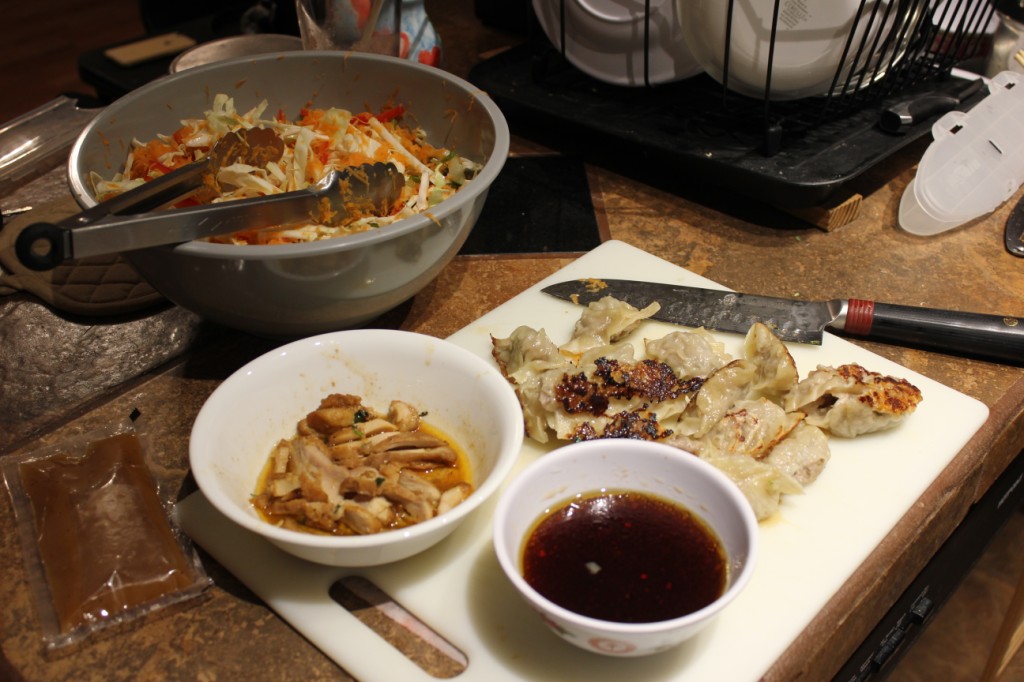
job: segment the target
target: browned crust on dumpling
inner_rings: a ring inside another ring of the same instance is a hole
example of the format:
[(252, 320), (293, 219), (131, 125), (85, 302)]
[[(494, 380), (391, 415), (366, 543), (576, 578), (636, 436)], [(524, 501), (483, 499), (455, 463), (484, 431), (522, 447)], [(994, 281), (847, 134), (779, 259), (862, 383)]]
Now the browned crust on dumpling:
[(919, 389), (904, 379), (879, 374), (868, 370), (857, 364), (844, 364), (835, 369), (840, 376), (865, 386), (865, 392), (857, 398), (876, 412), (895, 415), (902, 415), (913, 411), (921, 401), (922, 395)]

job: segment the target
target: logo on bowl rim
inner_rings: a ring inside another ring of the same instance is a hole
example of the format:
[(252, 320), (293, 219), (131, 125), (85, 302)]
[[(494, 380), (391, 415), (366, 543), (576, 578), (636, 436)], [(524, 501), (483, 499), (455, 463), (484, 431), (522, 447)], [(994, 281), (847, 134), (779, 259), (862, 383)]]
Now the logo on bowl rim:
[(637, 649), (636, 645), (628, 642), (600, 637), (594, 637), (588, 640), (588, 645), (596, 651), (604, 654), (615, 655), (628, 655)]

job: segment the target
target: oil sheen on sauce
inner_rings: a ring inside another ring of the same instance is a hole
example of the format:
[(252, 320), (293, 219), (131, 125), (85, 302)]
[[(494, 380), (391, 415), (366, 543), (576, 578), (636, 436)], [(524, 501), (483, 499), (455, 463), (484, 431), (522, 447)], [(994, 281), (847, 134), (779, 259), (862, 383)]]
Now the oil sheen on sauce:
[(542, 517), (529, 534), (521, 557), (524, 580), (549, 600), (576, 613), (607, 621), (634, 623), (663, 621), (689, 614), (713, 602), (723, 593), (727, 578), (726, 558), (719, 540), (703, 521), (683, 507), (655, 495), (633, 491), (603, 491), (579, 495)]

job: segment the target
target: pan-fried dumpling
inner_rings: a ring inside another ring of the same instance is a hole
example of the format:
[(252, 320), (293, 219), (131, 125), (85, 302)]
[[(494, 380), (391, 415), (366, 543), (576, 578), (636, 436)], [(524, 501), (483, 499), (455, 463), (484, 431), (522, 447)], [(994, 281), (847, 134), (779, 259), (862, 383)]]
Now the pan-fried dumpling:
[(631, 343), (622, 342), (622, 343), (600, 346), (588, 350), (581, 355), (575, 365), (582, 371), (586, 372), (588, 376), (592, 376), (596, 369), (597, 360), (613, 360), (623, 365), (634, 364), (635, 360), (635, 348)]
[(847, 364), (836, 368), (820, 366), (799, 383), (785, 398), (786, 411), (798, 410), (807, 414), (807, 422), (842, 437), (852, 437), (891, 428), (901, 421), (904, 416), (913, 412), (922, 398), (920, 390), (905, 380), (870, 372), (857, 364)]
[[(604, 346), (588, 351), (581, 357), (578, 367), (580, 371), (571, 377), (571, 385), (566, 386), (563, 394), (578, 402), (589, 396), (584, 404), (594, 414), (618, 415), (624, 413), (630, 414), (650, 410), (657, 412), (659, 420), (674, 420), (685, 407), (702, 383), (702, 379), (680, 379), (668, 365), (651, 359), (633, 360), (633, 345), (624, 342), (611, 346)], [(598, 409), (601, 398), (607, 402), (603, 409)]]
[(659, 339), (645, 341), (645, 350), (648, 357), (668, 365), (680, 378), (705, 377), (733, 359), (725, 350), (724, 344), (716, 341), (707, 331), (701, 329), (692, 331), (674, 331)]
[(532, 377), (550, 369), (566, 367), (570, 369), (571, 365), (559, 352), (557, 347), (550, 339), (544, 330), (536, 330), (526, 326), (520, 326), (514, 330), (508, 338), (503, 339), (492, 337), (492, 354), (504, 375), (515, 383), (526, 383)]
[(738, 401), (745, 398), (755, 375), (756, 368), (745, 360), (734, 360), (714, 372), (706, 379), (696, 395), (685, 408), (675, 429), (678, 433), (699, 438), (705, 435), (726, 413)]
[(576, 324), (570, 341), (560, 348), (563, 353), (571, 357), (577, 357), (589, 349), (614, 343), (630, 333), (644, 320), (648, 318), (660, 309), (660, 304), (655, 302), (640, 310), (625, 302), (606, 296), (592, 303), (585, 308)]
[(741, 454), (760, 459), (766, 456), (775, 446), (789, 435), (805, 417), (802, 413), (787, 413), (778, 405), (764, 398), (754, 400), (745, 400), (735, 403), (717, 423), (702, 437), (698, 439), (700, 456), (713, 456), (733, 454)]
[(787, 474), (803, 485), (808, 485), (817, 479), (830, 457), (830, 450), (827, 435), (819, 428), (801, 421), (789, 435), (775, 446), (762, 461), (773, 466)]
[(541, 443), (547, 443), (552, 433), (557, 440), (567, 441), (576, 439), (584, 425), (590, 424), (589, 430), (600, 434), (613, 419), (612, 415), (615, 410), (630, 408), (624, 405), (613, 406), (607, 401), (582, 398), (573, 409), (568, 409), (564, 396), (573, 389), (590, 381), (582, 373), (573, 369), (566, 370), (560, 368), (549, 370), (534, 376), (527, 382), (514, 385), (523, 411), (526, 435)]
[(750, 389), (754, 395), (766, 396), (777, 401), (792, 390), (798, 384), (798, 373), (795, 363), (783, 342), (763, 323), (758, 322), (752, 326), (745, 337), (744, 348), (745, 358), (758, 369)]
[(569, 413), (563, 410), (550, 410), (548, 414), (548, 425), (555, 434), (556, 439), (562, 441), (574, 441), (578, 439), (578, 435), (584, 425), (589, 425), (589, 428), (600, 434), (612, 420), (611, 416), (603, 413), (599, 415), (586, 412)]
[(492, 337), (492, 354), (505, 377), (514, 385), (524, 413), (524, 423), (527, 435), (543, 443), (548, 441), (548, 425), (558, 410), (554, 401), (553, 388), (566, 372), (572, 373), (576, 371), (574, 366), (562, 355), (543, 329), (537, 330), (521, 325), (506, 339)]
[(666, 430), (661, 424), (657, 414), (642, 406), (638, 408), (620, 412), (589, 421), (581, 424), (569, 440), (575, 441), (588, 440), (599, 438), (623, 438), (654, 441), (663, 441), (671, 432)]
[(784, 494), (797, 494), (803, 491), (802, 486), (794, 479), (785, 473), (770, 465), (745, 455), (723, 455), (705, 459), (728, 476), (740, 489), (753, 508), (756, 518), (761, 521), (775, 514), (779, 508), (781, 499)]
[(560, 383), (565, 373), (562, 369), (552, 369), (530, 376), (526, 381), (514, 384), (523, 412), (526, 435), (541, 443), (546, 443), (549, 439), (549, 430), (556, 427), (560, 418), (569, 418), (558, 407), (554, 397), (554, 386)]
[(733, 360), (706, 330), (672, 332), (658, 340), (645, 339), (642, 354), (623, 338), (659, 309), (656, 303), (642, 310), (607, 296), (585, 308), (568, 343), (558, 348), (544, 331), (519, 326), (507, 339), (492, 338), (492, 355), (520, 397), (527, 436), (540, 443), (601, 438), (636, 438), (661, 441), (697, 455), (721, 469), (741, 488), (760, 521), (777, 513), (783, 495), (803, 492), (803, 485), (814, 482), (830, 459), (829, 436), (849, 437), (889, 428), (916, 409), (922, 393), (906, 381), (868, 371), (858, 365), (820, 366), (802, 381), (787, 348), (765, 324), (753, 324), (744, 341), (742, 358)]

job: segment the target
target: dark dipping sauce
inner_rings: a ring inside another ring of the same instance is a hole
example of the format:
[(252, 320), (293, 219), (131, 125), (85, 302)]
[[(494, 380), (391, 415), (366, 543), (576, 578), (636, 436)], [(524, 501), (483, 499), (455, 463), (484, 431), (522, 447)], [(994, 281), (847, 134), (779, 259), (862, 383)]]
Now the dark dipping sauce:
[(727, 578), (726, 556), (719, 540), (703, 521), (683, 507), (654, 495), (631, 491), (606, 491), (578, 496), (541, 518), (528, 536), (521, 559), (524, 579), (545, 598), (577, 614), (612, 622), (639, 623), (663, 621), (687, 615), (712, 603), (724, 592)]

